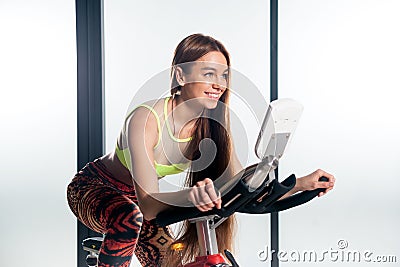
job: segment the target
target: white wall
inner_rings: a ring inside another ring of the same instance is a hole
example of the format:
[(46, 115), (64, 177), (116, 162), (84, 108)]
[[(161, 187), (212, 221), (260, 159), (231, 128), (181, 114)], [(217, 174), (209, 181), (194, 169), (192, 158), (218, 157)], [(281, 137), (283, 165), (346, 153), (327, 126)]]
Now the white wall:
[(0, 145), (2, 153), (0, 166), (0, 235), (1, 239), (0, 258), (0, 265), (17, 267), (34, 266), (74, 266), (76, 261), (76, 221), (66, 205), (66, 187), (76, 170), (76, 65), (75, 16), (74, 1), (58, 0), (45, 1), (0, 0), (0, 120), (1, 124)]
[[(304, 104), (305, 108), (290, 150), (282, 162), (281, 174), (294, 172), (299, 175), (308, 173), (317, 168), (322, 168), (336, 175), (337, 181), (335, 189), (322, 198), (303, 207), (281, 213), (280, 249), (289, 252), (315, 251), (321, 260), (323, 251), (340, 251), (338, 260), (327, 255), (318, 265), (327, 266), (382, 266), (382, 263), (374, 262), (376, 256), (397, 256), (397, 263), (387, 263), (383, 266), (397, 266), (400, 259), (400, 232), (398, 225), (400, 219), (398, 186), (400, 137), (400, 110), (398, 102), (400, 87), (399, 75), (400, 71), (400, 38), (398, 32), (400, 21), (398, 14), (400, 2), (388, 0), (286, 0), (280, 1), (279, 22), (279, 96), (295, 98)], [(359, 263), (352, 262), (353, 258), (342, 260), (342, 251), (346, 253), (371, 251), (371, 262), (366, 262), (362, 257)], [(310, 266), (310, 262), (294, 262), (286, 255), (287, 263), (282, 262), (281, 266)], [(342, 245), (347, 243), (348, 247), (340, 249), (338, 243)]]

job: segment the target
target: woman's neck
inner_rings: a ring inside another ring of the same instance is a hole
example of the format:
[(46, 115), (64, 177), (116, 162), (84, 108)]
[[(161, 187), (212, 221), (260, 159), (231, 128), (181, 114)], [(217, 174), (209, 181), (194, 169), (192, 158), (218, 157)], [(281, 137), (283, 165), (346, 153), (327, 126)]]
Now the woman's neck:
[(192, 128), (197, 120), (202, 114), (205, 108), (196, 101), (190, 100), (192, 101), (185, 101), (181, 96), (177, 96), (179, 97), (172, 98), (173, 118), (177, 132), (181, 131), (183, 127), (188, 127)]

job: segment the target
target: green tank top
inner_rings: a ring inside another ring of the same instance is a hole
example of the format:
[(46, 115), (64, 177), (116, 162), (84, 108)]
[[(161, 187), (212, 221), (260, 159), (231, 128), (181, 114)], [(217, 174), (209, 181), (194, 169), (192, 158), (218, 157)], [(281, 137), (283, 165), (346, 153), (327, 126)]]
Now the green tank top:
[[(186, 163), (181, 163), (168, 165), (160, 164), (154, 160), (154, 164), (156, 172), (158, 177), (161, 178), (167, 175), (177, 174), (182, 172), (190, 166), (190, 162)], [(125, 159), (130, 159), (130, 155), (129, 148), (120, 149), (117, 142), (115, 151), (117, 156), (120, 161), (128, 170), (132, 171), (130, 160), (126, 161)], [(167, 104), (170, 97), (166, 97), (164, 103), (164, 118), (167, 128), (169, 135), (174, 141), (179, 142), (187, 142), (193, 139), (191, 137), (183, 139), (179, 139), (174, 136), (170, 128), (170, 126), (167, 120)], [(131, 115), (136, 108), (140, 107), (144, 107), (148, 109), (152, 112), (155, 117), (157, 121), (158, 133), (159, 133), (158, 137), (158, 141), (154, 148), (155, 149), (159, 144), (161, 140), (161, 134), (162, 136), (160, 121), (159, 117), (156, 111), (151, 106), (144, 104), (138, 106), (134, 109), (128, 114), (127, 119)]]

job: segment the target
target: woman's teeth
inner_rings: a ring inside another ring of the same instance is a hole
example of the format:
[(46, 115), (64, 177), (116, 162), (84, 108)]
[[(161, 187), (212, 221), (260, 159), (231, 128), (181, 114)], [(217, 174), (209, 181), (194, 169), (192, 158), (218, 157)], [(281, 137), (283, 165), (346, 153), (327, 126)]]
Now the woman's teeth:
[(206, 92), (207, 96), (210, 98), (217, 99), (219, 95), (220, 94), (210, 93)]

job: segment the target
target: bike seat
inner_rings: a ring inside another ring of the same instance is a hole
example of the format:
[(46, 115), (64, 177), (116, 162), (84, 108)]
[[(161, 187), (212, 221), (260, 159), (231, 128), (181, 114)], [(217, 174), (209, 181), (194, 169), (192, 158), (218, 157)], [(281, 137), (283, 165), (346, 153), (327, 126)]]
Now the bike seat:
[(87, 251), (95, 253), (98, 253), (102, 244), (104, 238), (102, 237), (91, 237), (84, 240), (83, 239), (82, 245), (84, 250)]

